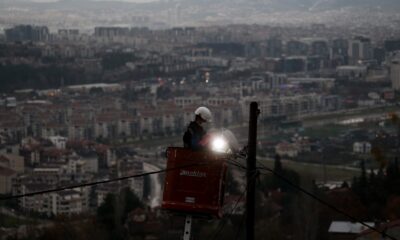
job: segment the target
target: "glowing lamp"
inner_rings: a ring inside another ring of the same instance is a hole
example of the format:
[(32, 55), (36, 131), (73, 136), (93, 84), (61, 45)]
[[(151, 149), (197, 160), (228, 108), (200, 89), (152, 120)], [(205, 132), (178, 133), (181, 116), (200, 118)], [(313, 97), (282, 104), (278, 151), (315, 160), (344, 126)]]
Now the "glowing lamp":
[(229, 149), (228, 143), (227, 142), (224, 138), (220, 137), (216, 137), (212, 140), (211, 145), (211, 150), (215, 152), (222, 153), (226, 153)]

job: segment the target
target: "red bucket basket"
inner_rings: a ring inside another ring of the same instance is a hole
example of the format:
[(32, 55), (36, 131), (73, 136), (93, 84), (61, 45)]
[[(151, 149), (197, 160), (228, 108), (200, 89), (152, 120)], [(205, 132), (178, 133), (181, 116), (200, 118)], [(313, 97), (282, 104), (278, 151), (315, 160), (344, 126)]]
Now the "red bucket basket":
[(195, 151), (185, 148), (172, 147), (167, 149), (167, 169), (171, 169), (166, 172), (162, 205), (162, 209), (170, 210), (180, 212), (187, 214), (194, 214), (205, 215), (222, 218), (222, 209), (224, 194), (225, 179), (227, 168), (225, 161), (226, 159), (226, 154), (217, 153), (206, 151)]

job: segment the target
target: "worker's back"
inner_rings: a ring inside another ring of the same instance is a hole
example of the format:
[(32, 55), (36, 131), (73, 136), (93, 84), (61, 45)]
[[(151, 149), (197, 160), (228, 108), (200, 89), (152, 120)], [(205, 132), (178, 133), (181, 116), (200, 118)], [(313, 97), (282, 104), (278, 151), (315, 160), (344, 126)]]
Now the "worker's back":
[(202, 148), (201, 144), (200, 143), (205, 134), (205, 130), (195, 121), (192, 121), (187, 128), (187, 129), (183, 136), (183, 140), (184, 146), (185, 148), (189, 148), (193, 150), (198, 150)]

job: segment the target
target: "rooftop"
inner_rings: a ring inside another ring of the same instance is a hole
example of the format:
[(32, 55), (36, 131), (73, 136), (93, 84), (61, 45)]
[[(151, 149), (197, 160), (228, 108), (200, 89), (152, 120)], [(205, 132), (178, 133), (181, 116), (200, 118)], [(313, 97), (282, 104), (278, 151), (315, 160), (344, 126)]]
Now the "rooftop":
[(4, 176), (8, 177), (13, 175), (17, 173), (13, 170), (5, 167), (0, 166), (0, 176)]
[[(367, 227), (359, 223), (355, 223), (346, 221), (333, 221), (330, 226), (329, 228), (329, 232), (332, 233), (347, 233), (358, 234), (368, 229)], [(374, 226), (375, 224), (372, 222), (366, 222), (364, 223), (370, 226)]]

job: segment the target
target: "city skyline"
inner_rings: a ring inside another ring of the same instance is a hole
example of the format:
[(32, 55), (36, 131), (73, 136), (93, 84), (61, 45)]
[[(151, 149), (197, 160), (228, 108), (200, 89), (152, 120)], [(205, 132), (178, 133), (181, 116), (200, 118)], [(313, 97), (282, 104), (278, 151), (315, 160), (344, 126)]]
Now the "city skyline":
[(148, 3), (87, 0), (65, 0), (46, 2), (42, 0), (0, 0), (0, 240), (57, 239), (64, 240), (181, 239), (191, 233), (193, 239), (252, 239), (250, 230), (254, 229), (255, 239), (272, 240), (351, 240), (400, 239), (400, 18), (398, 1), (346, 0), (165, 0)]

